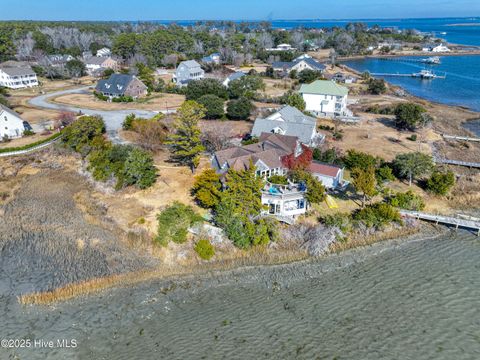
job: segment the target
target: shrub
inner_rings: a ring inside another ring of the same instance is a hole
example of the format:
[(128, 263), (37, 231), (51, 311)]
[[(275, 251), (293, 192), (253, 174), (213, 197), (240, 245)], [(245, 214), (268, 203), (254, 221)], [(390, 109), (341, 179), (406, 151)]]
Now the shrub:
[(389, 197), (386, 201), (389, 205), (400, 208), (408, 210), (419, 211), (424, 209), (425, 204), (421, 196), (417, 195), (410, 190), (404, 193), (398, 193), (394, 195)]
[(273, 175), (268, 178), (268, 181), (273, 184), (286, 185), (288, 184), (288, 180), (286, 176), (278, 175)]
[(348, 150), (346, 156), (344, 156), (343, 161), (347, 168), (347, 169), (351, 170), (354, 168), (366, 169), (370, 167), (376, 167), (379, 161), (379, 159), (369, 154), (352, 149)]
[(135, 185), (141, 189), (145, 189), (153, 185), (156, 181), (156, 175), (157, 169), (155, 168), (153, 159), (150, 153), (142, 149), (134, 148), (128, 155), (125, 160), (124, 169), (124, 179), (125, 185)]
[(334, 214), (329, 214), (324, 216), (321, 220), (326, 226), (339, 228), (342, 232), (346, 234), (352, 230), (352, 218), (350, 214), (346, 213), (338, 213)]
[(157, 235), (155, 239), (156, 243), (162, 246), (166, 246), (170, 240), (176, 243), (183, 243), (187, 240), (188, 228), (194, 224), (194, 223), (202, 221), (202, 218), (194, 211), (192, 207), (179, 202), (175, 202), (166, 208), (160, 213), (157, 216), (158, 224)]
[(216, 79), (207, 78), (205, 79), (197, 80), (189, 82), (185, 88), (185, 92), (186, 100), (197, 100), (205, 95), (214, 95), (220, 98), (227, 99), (228, 97), (228, 92), (226, 87)]
[(31, 136), (35, 134), (35, 132), (31, 130), (24, 130), (23, 132), (23, 136)]
[(432, 173), (431, 177), (427, 179), (426, 184), (426, 189), (431, 192), (438, 195), (446, 195), (449, 191), (455, 184), (455, 176), (452, 171), (442, 172), (437, 170)]
[(280, 103), (294, 107), (303, 112), (306, 108), (306, 104), (301, 94), (294, 92), (290, 89), (288, 92), (283, 95), (280, 99)]
[(432, 118), (425, 116), (426, 109), (419, 105), (414, 103), (401, 103), (396, 106), (395, 111), (395, 121), (396, 127), (400, 129), (415, 130), (417, 127), (425, 125)]
[(354, 213), (353, 219), (358, 222), (362, 222), (365, 226), (369, 227), (373, 227), (380, 228), (392, 222), (396, 222), (401, 223), (401, 219), (400, 214), (397, 209), (390, 205), (385, 203), (378, 203), (374, 204), (368, 205), (365, 208), (361, 209)]
[(93, 92), (94, 96), (100, 100), (105, 101), (107, 101), (109, 98), (101, 93), (96, 91)]
[[(46, 143), (59, 137), (63, 134), (63, 132), (59, 132), (45, 139), (34, 142), (23, 146), (15, 147), (4, 148), (0, 148), (0, 153), (12, 152), (17, 151), (27, 150), (42, 144)], [(7, 142), (11, 140), (7, 137), (3, 139), (1, 140)]]
[(411, 141), (416, 141), (417, 139), (417, 134), (413, 134), (410, 136), (406, 138)]
[(388, 90), (387, 89), (385, 82), (383, 79), (377, 79), (371, 78), (368, 82), (368, 91), (370, 94), (379, 95), (384, 93)]
[(243, 98), (252, 99), (256, 96), (258, 90), (265, 89), (265, 85), (261, 77), (248, 75), (231, 81), (228, 87), (229, 97), (233, 99)]
[(221, 118), (224, 114), (224, 100), (217, 96), (211, 94), (207, 94), (199, 98), (197, 102), (205, 107), (205, 117), (208, 119), (216, 119)]
[(318, 79), (322, 79), (322, 74), (321, 72), (309, 69), (304, 69), (298, 73), (298, 78), (300, 83), (310, 83)]
[(113, 97), (112, 99), (112, 102), (118, 103), (123, 102), (129, 103), (134, 101), (133, 97), (129, 96), (121, 96), (117, 97)]
[(102, 118), (99, 116), (83, 116), (63, 130), (64, 134), (62, 141), (66, 146), (77, 152), (80, 152), (85, 155), (89, 153), (91, 149), (91, 143), (94, 138), (101, 135), (105, 132), (105, 125)]
[(195, 180), (194, 184), (192, 188), (192, 194), (195, 198), (199, 205), (205, 208), (215, 208), (218, 204), (220, 200), (221, 196), (221, 192), (222, 186), (220, 181), (220, 177), (214, 169), (205, 169), (203, 172), (195, 176)]
[(377, 168), (375, 173), (376, 177), (378, 183), (383, 183), (396, 180), (391, 167), (387, 165), (383, 165), (379, 168)]
[(202, 260), (210, 260), (215, 254), (215, 250), (213, 246), (208, 239), (201, 239), (195, 244), (194, 249)]
[(248, 119), (250, 115), (253, 108), (253, 105), (249, 99), (241, 98), (237, 100), (232, 100), (227, 103), (227, 115), (230, 119), (235, 120), (239, 120), (243, 119), (244, 120)]
[(126, 116), (125, 119), (122, 124), (122, 128), (125, 130), (132, 130), (133, 123), (134, 119), (135, 121), (136, 115), (132, 113)]

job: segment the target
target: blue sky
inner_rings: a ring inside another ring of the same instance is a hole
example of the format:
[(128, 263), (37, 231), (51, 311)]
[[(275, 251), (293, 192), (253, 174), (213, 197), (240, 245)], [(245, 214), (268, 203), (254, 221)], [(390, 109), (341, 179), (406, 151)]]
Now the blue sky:
[(318, 19), (375, 18), (438, 17), (445, 17), (480, 16), (480, 0), (175, 0), (0, 0), (0, 20), (149, 20), (212, 19), (235, 19), (250, 20), (320, 18)]

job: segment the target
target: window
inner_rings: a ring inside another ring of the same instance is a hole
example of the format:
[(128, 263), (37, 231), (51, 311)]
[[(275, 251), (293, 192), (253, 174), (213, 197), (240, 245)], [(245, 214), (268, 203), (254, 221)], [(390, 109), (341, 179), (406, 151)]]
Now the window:
[(7, 116), (4, 116), (4, 120), (7, 121), (8, 121)]

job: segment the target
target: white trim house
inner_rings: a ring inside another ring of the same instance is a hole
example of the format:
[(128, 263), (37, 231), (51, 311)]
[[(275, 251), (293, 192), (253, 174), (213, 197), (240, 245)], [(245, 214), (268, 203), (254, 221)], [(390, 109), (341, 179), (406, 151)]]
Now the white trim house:
[(347, 107), (348, 88), (347, 88), (329, 80), (317, 80), (310, 84), (303, 84), (300, 89), (299, 92), (302, 96), (306, 104), (305, 110), (310, 112), (318, 116), (334, 117), (337, 116), (350, 116), (351, 114)]
[(25, 123), (23, 119), (14, 111), (0, 104), (0, 140), (6, 137), (10, 138), (9, 139), (21, 137), (25, 129)]
[(193, 60), (187, 60), (189, 61), (184, 61), (179, 64), (177, 68), (173, 77), (173, 82), (177, 84), (177, 86), (186, 86), (190, 81), (204, 79), (205, 73), (201, 66), (197, 61)]
[(0, 86), (6, 87), (12, 89), (19, 89), (31, 87), (38, 86), (38, 82), (37, 75), (29, 65), (25, 63), (12, 61), (8, 61), (0, 64)]

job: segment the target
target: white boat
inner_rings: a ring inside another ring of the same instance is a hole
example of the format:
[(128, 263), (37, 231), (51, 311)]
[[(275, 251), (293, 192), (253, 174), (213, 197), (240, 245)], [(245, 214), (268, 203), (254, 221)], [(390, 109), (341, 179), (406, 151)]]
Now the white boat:
[(447, 35), (447, 32), (440, 32), (440, 35)]
[(421, 71), (417, 73), (413, 73), (412, 76), (415, 77), (423, 79), (434, 79), (438, 77), (438, 76), (434, 74), (434, 73), (429, 70), (421, 70)]
[(433, 64), (437, 65), (441, 64), (440, 57), (436, 56), (432, 57), (430, 57), (422, 59), (421, 62), (428, 64)]

